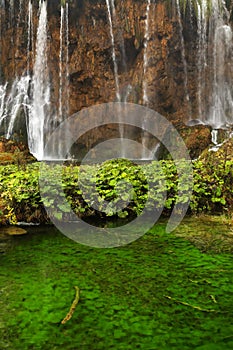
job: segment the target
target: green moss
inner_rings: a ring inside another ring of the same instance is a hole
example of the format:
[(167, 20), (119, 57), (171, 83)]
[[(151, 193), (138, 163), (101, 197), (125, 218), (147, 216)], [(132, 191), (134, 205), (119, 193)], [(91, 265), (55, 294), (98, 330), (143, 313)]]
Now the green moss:
[[(133, 350), (137, 349), (156, 350), (231, 349), (233, 341), (232, 311), (233, 291), (232, 256), (227, 254), (205, 254), (183, 239), (165, 233), (165, 224), (160, 223), (138, 241), (124, 247), (111, 249), (96, 249), (82, 246), (70, 240), (53, 229), (33, 228), (33, 234), (12, 238), (10, 250), (1, 256), (1, 265), (0, 284), (1, 288), (0, 311), (1, 316), (0, 329), (0, 349), (72, 350), (76, 349), (89, 350), (121, 349)], [(75, 284), (80, 288), (80, 299), (72, 318), (64, 325), (60, 324), (73, 300)], [(221, 226), (215, 224), (215, 230), (220, 230)], [(193, 230), (200, 226), (196, 218), (196, 225)]]

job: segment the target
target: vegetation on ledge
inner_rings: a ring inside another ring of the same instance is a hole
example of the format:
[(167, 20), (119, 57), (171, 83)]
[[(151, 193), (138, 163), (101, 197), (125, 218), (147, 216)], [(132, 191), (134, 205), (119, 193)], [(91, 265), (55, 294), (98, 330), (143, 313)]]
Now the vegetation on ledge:
[[(70, 208), (80, 217), (94, 217), (103, 219), (120, 217), (130, 219), (140, 214), (147, 203), (152, 210), (163, 208), (163, 214), (169, 215), (175, 204), (181, 206), (188, 203), (189, 199), (185, 192), (180, 196), (178, 192), (178, 187), (181, 177), (186, 177), (186, 162), (181, 160), (178, 164), (182, 174), (178, 176), (177, 170), (173, 161), (154, 161), (149, 164), (142, 165), (134, 164), (128, 160), (120, 159), (107, 161), (100, 165), (85, 165), (81, 167), (74, 165), (50, 165), (35, 163), (24, 165), (23, 168), (15, 165), (0, 166), (0, 217), (1, 223), (32, 222), (47, 223), (51, 217), (60, 220), (69, 220)], [(205, 156), (193, 162), (193, 185), (190, 177), (186, 179), (184, 191), (191, 186), (193, 190), (189, 207), (189, 213), (223, 213), (230, 214), (233, 209), (233, 160), (221, 153), (210, 152)], [(69, 203), (68, 207), (63, 203)]]

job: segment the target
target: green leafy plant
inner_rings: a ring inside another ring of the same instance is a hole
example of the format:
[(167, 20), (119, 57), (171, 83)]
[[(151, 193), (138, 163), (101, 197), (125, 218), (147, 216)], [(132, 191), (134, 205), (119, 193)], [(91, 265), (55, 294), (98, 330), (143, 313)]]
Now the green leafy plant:
[[(186, 175), (186, 161), (179, 161), (179, 176), (174, 162), (169, 160), (165, 161), (154, 161), (149, 164), (140, 166), (124, 159), (109, 160), (100, 165), (86, 165), (81, 167), (72, 165), (64, 166), (57, 165), (51, 168), (45, 165), (46, 178), (41, 189), (39, 186), (39, 164), (35, 163), (19, 168), (15, 165), (0, 167), (0, 189), (1, 201), (5, 203), (5, 210), (1, 209), (9, 221), (13, 223), (18, 221), (49, 222), (48, 216), (61, 220), (69, 220), (70, 207), (80, 218), (93, 216), (102, 219), (113, 218), (132, 218), (140, 214), (147, 203), (152, 212), (155, 207), (163, 209), (163, 214), (169, 215), (175, 204), (179, 207), (188, 202), (189, 198), (184, 192), (190, 188), (190, 182)], [(198, 213), (202, 212), (231, 214), (233, 207), (233, 161), (220, 156), (208, 157), (193, 162), (193, 191), (189, 208), (189, 213)], [(178, 196), (179, 183), (182, 180), (184, 194)], [(62, 192), (57, 181), (62, 172)], [(43, 191), (43, 204), (41, 198), (41, 191)], [(47, 215), (44, 209), (46, 205)]]

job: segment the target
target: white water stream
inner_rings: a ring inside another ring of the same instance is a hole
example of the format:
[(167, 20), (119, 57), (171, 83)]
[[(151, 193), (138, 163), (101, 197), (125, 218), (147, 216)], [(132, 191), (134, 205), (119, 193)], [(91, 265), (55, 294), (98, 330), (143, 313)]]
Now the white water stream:
[(233, 118), (233, 69), (232, 65), (233, 55), (233, 38), (232, 29), (229, 20), (230, 15), (228, 11), (224, 0), (212, 0), (209, 8), (207, 5), (207, 0), (204, 0), (199, 4), (197, 0), (198, 14), (198, 53), (197, 57), (198, 75), (198, 111), (200, 120), (216, 129), (232, 124)]
[(115, 7), (114, 0), (106, 0), (107, 10), (108, 14), (108, 18), (110, 31), (111, 42), (112, 48), (112, 57), (114, 69), (115, 91), (116, 89), (116, 101), (119, 102), (120, 102), (121, 98), (120, 93), (119, 82), (118, 71), (118, 67), (116, 58), (116, 54), (115, 41), (113, 29), (113, 17), (115, 13)]
[(50, 85), (48, 68), (47, 49), (47, 1), (42, 0), (40, 4), (40, 8), (39, 21), (37, 30), (36, 49), (35, 61), (34, 65), (32, 83), (32, 103), (29, 111), (28, 126), (28, 142), (29, 148), (33, 155), (35, 155), (37, 159), (43, 159), (44, 154), (46, 123), (49, 117), (50, 91)]

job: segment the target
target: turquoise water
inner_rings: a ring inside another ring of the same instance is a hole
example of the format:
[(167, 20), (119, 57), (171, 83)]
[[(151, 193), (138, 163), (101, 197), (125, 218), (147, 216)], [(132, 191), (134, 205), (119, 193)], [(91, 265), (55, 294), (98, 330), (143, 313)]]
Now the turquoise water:
[[(108, 249), (97, 249), (80, 245), (68, 239), (53, 228), (33, 227), (28, 235), (9, 238), (0, 256), (0, 349), (20, 350), (33, 349), (53, 350), (57, 349), (72, 350), (103, 350), (110, 349), (123, 350), (140, 349), (144, 350), (179, 349), (218, 350), (233, 349), (233, 260), (231, 254), (204, 253), (186, 240), (165, 233), (164, 224), (160, 223), (140, 239), (124, 247)], [(67, 315), (75, 296), (74, 286), (80, 287), (80, 300), (71, 319), (63, 325), (60, 321)]]

